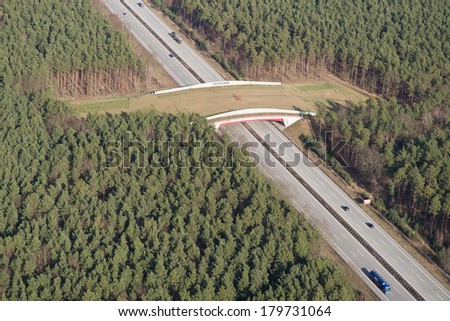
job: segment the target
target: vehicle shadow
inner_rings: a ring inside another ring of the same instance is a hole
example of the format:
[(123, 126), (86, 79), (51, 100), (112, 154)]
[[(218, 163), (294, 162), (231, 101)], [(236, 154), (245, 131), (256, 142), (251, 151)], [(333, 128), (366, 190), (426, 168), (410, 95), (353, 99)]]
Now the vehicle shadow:
[(367, 268), (363, 267), (362, 269), (361, 267), (362, 272), (370, 279), (370, 272)]

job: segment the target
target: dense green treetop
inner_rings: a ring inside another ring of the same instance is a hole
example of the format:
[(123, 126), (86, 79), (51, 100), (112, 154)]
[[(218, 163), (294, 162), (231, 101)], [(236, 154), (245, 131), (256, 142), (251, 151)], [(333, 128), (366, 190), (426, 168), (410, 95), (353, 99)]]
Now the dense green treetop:
[[(134, 68), (140, 64), (131, 53), (123, 35), (114, 31), (92, 7), (89, 0), (66, 1), (44, 0), (38, 2), (5, 0), (1, 4), (0, 57), (0, 299), (5, 300), (112, 300), (119, 299), (148, 300), (354, 300), (354, 293), (340, 268), (319, 254), (320, 240), (317, 232), (310, 228), (301, 214), (275, 196), (275, 192), (255, 170), (241, 165), (245, 155), (236, 152), (233, 161), (213, 167), (202, 164), (186, 167), (177, 166), (176, 155), (164, 149), (164, 142), (193, 134), (199, 143), (217, 141), (214, 129), (196, 114), (162, 115), (157, 113), (89, 116), (86, 120), (74, 117), (64, 103), (55, 100), (41, 90), (49, 87), (49, 79), (55, 73), (66, 73), (127, 66)], [(127, 166), (109, 166), (108, 141), (121, 142), (125, 133), (129, 133), (134, 141), (154, 141), (154, 149), (148, 150), (142, 168), (137, 148), (126, 158)], [(264, 41), (277, 41), (279, 46), (272, 45), (274, 52), (287, 43), (271, 36), (267, 28), (253, 40), (241, 39), (253, 60), (254, 49), (261, 64), (275, 58), (270, 50), (265, 53)], [(235, 2), (234, 6), (242, 6), (242, 14), (247, 17), (258, 6), (265, 9), (263, 18), (270, 22), (275, 18), (268, 9), (269, 2)], [(440, 215), (442, 196), (430, 202), (430, 207)], [(169, 159), (165, 166), (155, 166), (155, 159)], [(194, 156), (191, 149), (183, 151), (185, 157)], [(276, 32), (283, 34), (285, 27), (281, 25)], [(286, 2), (280, 2), (279, 8), (286, 7)], [(234, 30), (227, 27), (231, 38)], [(442, 138), (435, 142), (441, 147)], [(276, 9), (279, 16), (285, 11)]]
[(407, 106), (400, 104), (394, 100), (386, 101), (373, 99), (350, 108), (322, 109), (318, 119), (314, 121), (316, 129), (332, 132), (334, 141), (342, 139), (349, 142), (342, 154), (345, 160), (356, 169), (359, 181), (364, 183), (377, 196), (378, 202), (384, 199), (387, 207), (380, 203), (376, 203), (391, 220), (412, 237), (418, 231), (427, 237), (440, 253), (442, 262), (446, 269), (450, 269), (444, 253), (449, 244), (450, 194), (450, 109), (445, 100), (432, 100)]
[[(108, 300), (112, 299), (159, 300), (347, 300), (355, 297), (341, 269), (318, 254), (319, 235), (306, 224), (304, 217), (278, 198), (255, 169), (239, 165), (244, 156), (237, 152), (233, 161), (211, 168), (202, 163), (198, 166), (180, 167), (174, 161), (177, 154), (165, 151), (162, 142), (174, 140), (178, 133), (195, 135), (198, 142), (216, 141), (214, 129), (198, 116), (183, 114), (172, 116), (153, 113), (110, 116), (89, 116), (87, 120), (76, 119), (67, 112), (63, 104), (40, 94), (17, 98), (12, 90), (6, 89), (0, 92), (0, 295), (2, 300)], [(130, 133), (133, 140), (161, 142), (147, 156), (148, 165), (140, 168), (137, 149), (133, 149), (127, 166), (110, 167), (107, 141), (122, 141), (123, 133)], [(151, 166), (152, 162), (166, 153), (171, 161), (164, 166)], [(187, 156), (195, 152), (189, 148)]]
[(51, 79), (56, 72), (65, 73), (82, 70), (89, 71), (95, 70), (112, 69), (128, 66), (136, 69), (139, 65), (139, 61), (133, 54), (123, 34), (114, 30), (110, 22), (104, 19), (98, 11), (93, 8), (90, 0), (65, 1), (53, 0), (43, 0), (39, 1), (27, 0), (19, 1), (5, 0), (0, 3), (0, 10), (3, 14), (0, 23), (0, 74), (5, 82), (12, 84), (19, 84), (27, 93), (37, 89), (45, 89), (49, 87)]
[[(306, 0), (239, 0), (214, 0), (210, 1), (192, 0), (175, 0), (170, 2), (172, 11), (181, 16), (222, 48), (235, 65), (244, 66), (248, 60), (255, 66), (294, 64), (301, 58), (307, 58), (317, 64), (326, 66), (329, 70), (345, 77), (364, 87), (379, 91), (388, 96), (396, 95), (405, 100), (419, 100), (427, 96), (431, 91), (448, 90), (448, 75), (450, 71), (450, 3), (446, 0), (399, 0), (395, 1), (325, 0), (312, 1)], [(156, 5), (164, 6), (167, 1), (153, 0)]]

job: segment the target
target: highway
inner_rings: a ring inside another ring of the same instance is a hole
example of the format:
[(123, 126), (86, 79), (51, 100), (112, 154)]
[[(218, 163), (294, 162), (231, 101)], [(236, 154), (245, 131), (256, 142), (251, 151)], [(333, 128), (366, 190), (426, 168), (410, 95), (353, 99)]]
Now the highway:
[[(301, 161), (289, 170), (271, 156), (261, 144), (252, 149), (263, 160), (267, 156), (275, 163), (276, 167), (270, 167), (264, 162), (259, 163), (258, 168), (287, 194), (295, 207), (306, 215), (336, 251), (382, 300), (413, 300), (419, 297), (428, 300), (450, 300), (450, 292), (438, 281), (397, 242), (379, 226), (373, 222), (365, 211), (317, 167), (299, 151), (279, 129), (276, 124), (268, 122), (252, 122), (248, 126), (257, 136), (264, 137), (269, 134), (275, 152), (280, 154), (280, 146), (285, 146), (282, 157), (286, 161), (293, 160), (295, 154)], [(109, 10), (118, 16), (136, 38), (157, 60), (174, 80), (181, 86), (187, 86), (205, 82), (223, 81), (222, 77), (203, 60), (194, 50), (184, 43), (178, 44), (169, 34), (172, 30), (147, 6), (139, 6), (136, 0), (103, 0)], [(238, 142), (259, 142), (243, 124), (232, 124), (221, 128)], [(392, 294), (384, 295), (368, 277), (367, 272), (373, 269), (377, 270), (392, 287)], [(380, 263), (380, 256), (388, 262), (389, 267)], [(295, 175), (301, 177), (309, 187), (305, 187)], [(407, 284), (411, 285), (414, 291), (406, 289)], [(342, 206), (347, 206), (349, 211), (344, 211)], [(355, 238), (355, 233), (365, 241)], [(375, 227), (371, 228), (366, 223), (372, 223)], [(340, 217), (333, 216), (332, 212), (337, 213)], [(374, 251), (380, 255), (377, 260)], [(318, 201), (318, 194), (323, 201)], [(348, 226), (354, 229), (351, 233)], [(416, 292), (414, 297), (411, 292)]]
[(143, 21), (145, 21), (152, 30), (157, 33), (160, 38), (170, 47), (171, 51), (177, 55), (201, 78), (202, 82), (213, 82), (222, 81), (225, 79), (216, 71), (194, 50), (184, 42), (182, 44), (178, 44), (169, 34), (171, 32), (177, 30), (173, 30), (166, 24), (147, 6), (144, 3), (141, 8), (138, 4), (139, 1), (133, 0), (123, 0)]
[[(300, 163), (292, 168), (331, 205), (377, 252), (381, 254), (425, 300), (450, 300), (450, 292), (440, 283), (387, 233), (373, 222), (357, 203), (352, 199), (318, 168), (280, 132), (276, 125), (269, 122), (253, 122), (248, 124), (260, 137), (265, 137), (272, 142), (273, 149), (279, 153), (279, 147), (285, 145), (283, 158), (287, 161), (294, 161), (294, 153), (299, 156)], [(270, 159), (277, 165), (269, 167), (266, 162), (259, 162), (258, 168), (288, 194), (293, 205), (300, 211), (306, 214), (335, 250), (374, 291), (383, 300), (414, 300), (413, 296), (359, 243), (330, 213), (327, 209), (296, 180), (289, 171), (271, 156), (267, 153), (262, 144), (252, 150), (258, 154), (261, 160)], [(256, 138), (241, 124), (227, 125), (222, 129), (237, 141), (242, 142), (257, 142)], [(392, 294), (384, 295), (365, 274), (373, 269), (377, 270), (392, 287)], [(350, 211), (344, 211), (341, 206), (348, 206)], [(375, 228), (369, 228), (366, 223), (373, 223)], [(270, 134), (270, 139), (265, 135)]]
[(121, 4), (119, 0), (103, 0), (103, 1), (111, 12), (117, 15), (131, 33), (148, 52), (152, 54), (155, 58), (178, 85), (183, 86), (198, 84), (200, 83), (182, 63), (174, 57), (170, 57), (171, 52), (160, 43), (156, 38), (126, 7)]
[[(210, 66), (191, 48), (186, 43), (178, 44), (169, 34), (172, 30), (155, 14), (145, 5), (139, 6), (137, 1), (124, 0), (123, 3), (119, 0), (102, 0), (113, 14), (117, 15), (131, 33), (148, 52), (153, 55), (156, 59), (179, 86), (188, 86), (206, 82), (224, 81), (224, 79)], [(143, 24), (135, 15), (144, 21), (146, 25)]]

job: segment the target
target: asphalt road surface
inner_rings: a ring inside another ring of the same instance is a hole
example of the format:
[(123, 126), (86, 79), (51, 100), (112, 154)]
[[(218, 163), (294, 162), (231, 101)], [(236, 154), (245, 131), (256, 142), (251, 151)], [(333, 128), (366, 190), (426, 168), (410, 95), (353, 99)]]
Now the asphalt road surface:
[(103, 1), (111, 12), (117, 15), (131, 33), (149, 53), (150, 52), (177, 84), (181, 86), (185, 86), (197, 84), (201, 82), (175, 57), (171, 57), (171, 52), (159, 42), (155, 36), (118, 0), (103, 0)]
[[(427, 300), (450, 300), (450, 292), (440, 283), (387, 233), (373, 222), (357, 203), (353, 200), (319, 169), (306, 158), (277, 128), (274, 124), (267, 122), (255, 122), (250, 125), (262, 138), (269, 134), (275, 150), (279, 152), (280, 146), (285, 146), (283, 156), (286, 161), (294, 160), (296, 154), (300, 161), (293, 169), (317, 192), (379, 253), (410, 283), (419, 294)], [(298, 210), (306, 214), (338, 253), (374, 291), (383, 300), (415, 300), (412, 296), (319, 202), (316, 198), (312, 195), (279, 163), (259, 144), (253, 150), (259, 155), (261, 160), (270, 159), (277, 165), (271, 168), (266, 162), (261, 162), (258, 166), (266, 176), (274, 181), (288, 193), (293, 204)], [(146, 6), (140, 7), (138, 1), (124, 0), (133, 12), (129, 11), (119, 0), (103, 0), (109, 9), (118, 16), (136, 38), (157, 60), (174, 80), (181, 86), (186, 86), (206, 82), (223, 81), (222, 77), (203, 60), (194, 50), (184, 43), (178, 44), (169, 34), (172, 30)], [(242, 124), (227, 125), (223, 130), (238, 141), (258, 142)], [(391, 285), (393, 294), (384, 295), (368, 277), (367, 272), (373, 269), (377, 270), (384, 279)], [(164, 43), (160, 42), (134, 15), (138, 15)], [(366, 223), (372, 223), (375, 227), (369, 228)], [(344, 211), (342, 206), (348, 207), (348, 211)], [(193, 73), (185, 65), (189, 66)]]
[[(427, 300), (450, 300), (450, 292), (441, 284), (405, 250), (364, 212), (360, 206), (343, 191), (327, 176), (313, 164), (277, 129), (276, 125), (269, 122), (253, 122), (248, 124), (262, 137), (271, 142), (274, 149), (280, 154), (280, 146), (284, 146), (283, 158), (287, 161), (293, 161), (296, 154), (299, 161), (294, 170), (304, 179), (379, 253)], [(336, 251), (373, 290), (383, 300), (414, 300), (413, 296), (332, 216), (315, 197), (310, 194), (289, 172), (266, 151), (259, 143), (257, 148), (251, 148), (260, 158), (258, 168), (287, 194), (295, 207), (300, 211), (306, 214)], [(226, 132), (238, 142), (258, 142), (242, 124), (225, 125), (222, 130)], [(383, 294), (368, 277), (367, 272), (374, 269), (392, 286), (392, 294)], [(369, 228), (366, 223), (372, 223), (375, 227)], [(270, 161), (274, 163), (274, 167), (267, 166)], [(347, 206), (349, 211), (344, 211), (343, 206)], [(270, 134), (270, 138), (265, 135)]]
[(202, 82), (215, 82), (224, 80), (207, 62), (188, 45), (184, 42), (179, 44), (168, 34), (178, 30), (173, 30), (167, 25), (148, 7), (144, 3), (141, 8), (138, 4), (140, 1), (132, 0), (123, 0), (153, 31), (157, 33), (160, 38), (170, 47), (171, 51), (177, 55), (201, 78)]
[[(207, 82), (215, 82), (224, 80), (207, 62), (188, 45), (183, 42), (179, 45), (169, 34), (172, 30), (148, 7), (144, 4), (141, 6), (138, 5), (139, 1), (124, 0), (125, 5), (119, 0), (102, 0), (111, 12), (117, 15), (127, 28), (146, 50), (150, 52), (179, 86), (187, 86)], [(144, 25), (139, 19), (145, 22)], [(158, 38), (153, 34), (154, 32)]]

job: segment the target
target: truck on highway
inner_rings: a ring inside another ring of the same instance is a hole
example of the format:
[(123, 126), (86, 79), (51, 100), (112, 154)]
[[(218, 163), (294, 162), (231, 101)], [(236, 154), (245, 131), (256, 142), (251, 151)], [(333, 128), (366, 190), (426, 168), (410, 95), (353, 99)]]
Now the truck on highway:
[(391, 288), (389, 284), (374, 270), (373, 269), (370, 273), (370, 275), (372, 279), (375, 283), (383, 292), (383, 293), (387, 294), (391, 293)]
[(181, 38), (175, 33), (177, 32), (172, 32), (168, 34), (179, 44), (183, 43), (182, 42)]

